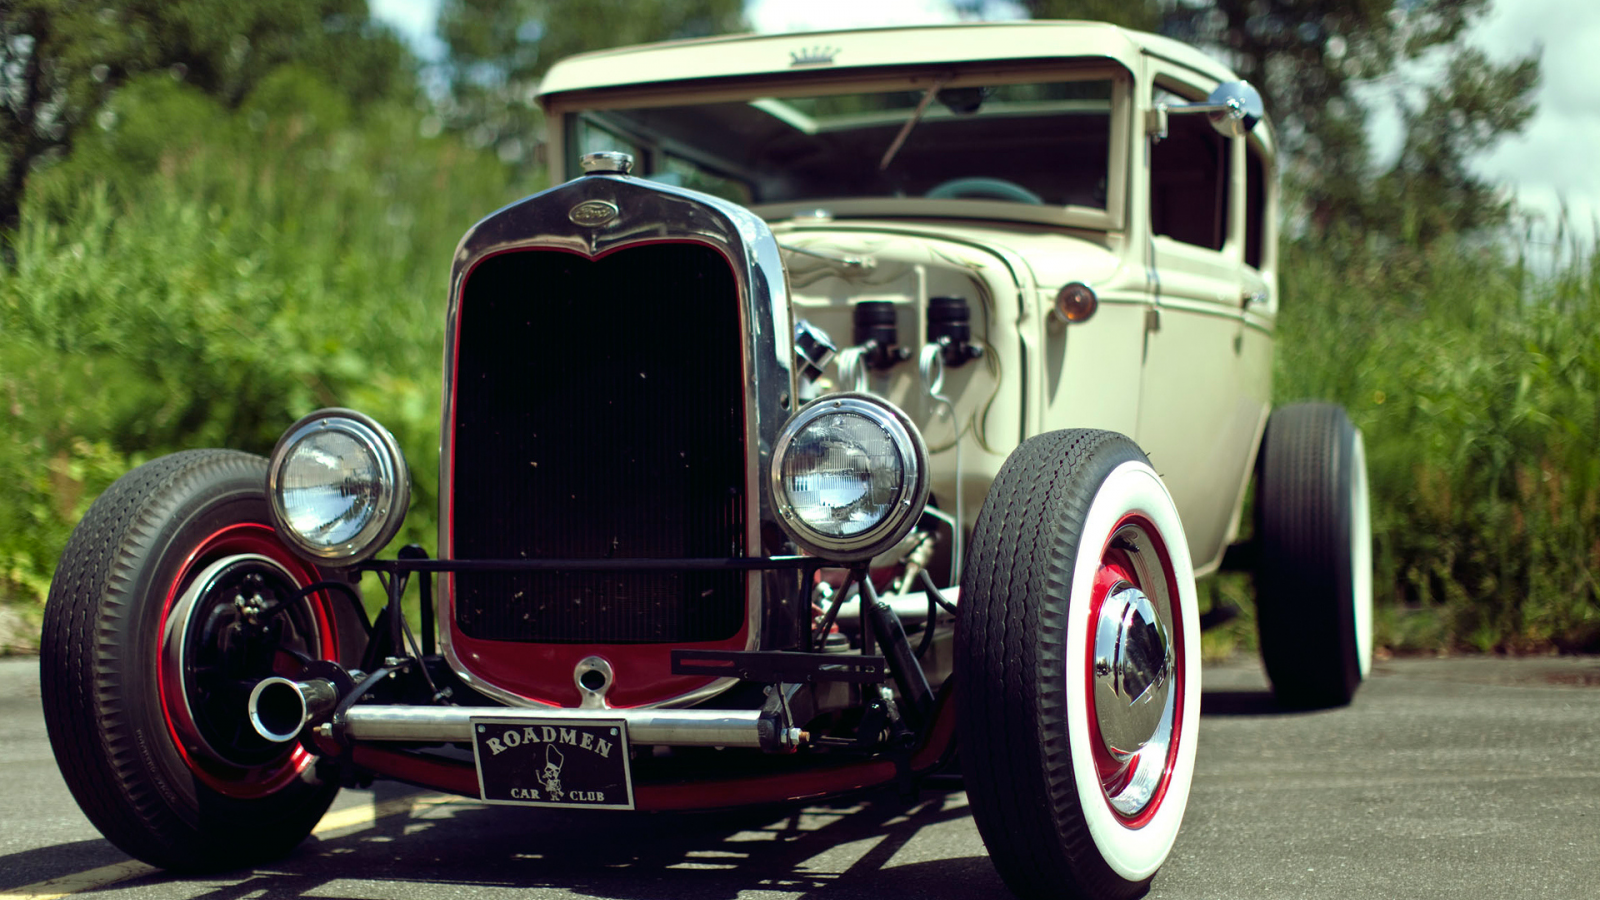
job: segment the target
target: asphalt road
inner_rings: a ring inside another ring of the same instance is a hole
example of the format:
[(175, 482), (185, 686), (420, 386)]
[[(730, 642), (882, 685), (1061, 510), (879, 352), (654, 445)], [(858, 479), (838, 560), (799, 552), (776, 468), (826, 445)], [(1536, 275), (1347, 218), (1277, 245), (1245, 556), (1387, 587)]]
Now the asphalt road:
[[(1150, 898), (1600, 898), (1600, 658), (1399, 660), (1381, 663), (1349, 709), (1286, 714), (1273, 706), (1254, 663), (1207, 668), (1198, 772), (1187, 816), (1172, 856), (1153, 882)], [(0, 900), (55, 897), (73, 890), (115, 900), (298, 900), (302, 898), (638, 898), (1003, 898), (1009, 895), (990, 865), (959, 789), (927, 791), (914, 806), (887, 795), (787, 811), (708, 815), (540, 814), (382, 786), (375, 792), (345, 792), (316, 835), (279, 865), (220, 877), (176, 878), (128, 864), (81, 816), (55, 769), (39, 709), (36, 663), (0, 659)]]

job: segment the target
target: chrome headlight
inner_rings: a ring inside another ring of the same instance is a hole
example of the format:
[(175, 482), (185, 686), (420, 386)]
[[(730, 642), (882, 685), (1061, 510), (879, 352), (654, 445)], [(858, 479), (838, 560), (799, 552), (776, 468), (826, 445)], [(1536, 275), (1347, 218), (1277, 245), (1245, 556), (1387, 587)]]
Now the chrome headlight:
[(804, 407), (782, 428), (774, 448), (771, 475), (773, 501), (781, 524), (797, 545), (812, 554), (832, 561), (866, 560), (898, 543), (918, 520), (928, 496), (928, 454), (919, 432), (902, 412), (884, 400), (864, 393), (830, 394)]
[(368, 416), (351, 410), (333, 408), (311, 413), (291, 427), (279, 441), (270, 458), (268, 476), (268, 500), (275, 526), (294, 550), (321, 564), (346, 565), (361, 561), (381, 549), (398, 531), (409, 503), (409, 472), (394, 436)]

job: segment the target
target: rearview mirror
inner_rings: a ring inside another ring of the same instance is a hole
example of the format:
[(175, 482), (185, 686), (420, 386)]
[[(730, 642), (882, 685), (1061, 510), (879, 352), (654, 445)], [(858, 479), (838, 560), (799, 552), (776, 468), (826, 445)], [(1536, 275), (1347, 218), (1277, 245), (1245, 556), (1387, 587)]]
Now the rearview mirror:
[(1222, 82), (1211, 93), (1206, 102), (1171, 105), (1157, 104), (1151, 130), (1157, 139), (1166, 137), (1166, 117), (1173, 114), (1194, 113), (1205, 113), (1213, 127), (1224, 136), (1235, 137), (1249, 133), (1264, 116), (1264, 105), (1259, 93), (1250, 83), (1242, 81)]
[(1215, 129), (1224, 136), (1236, 137), (1249, 133), (1264, 116), (1264, 105), (1261, 97), (1255, 88), (1243, 80), (1219, 84), (1209, 96), (1206, 106), (1214, 108), (1207, 110), (1209, 120)]

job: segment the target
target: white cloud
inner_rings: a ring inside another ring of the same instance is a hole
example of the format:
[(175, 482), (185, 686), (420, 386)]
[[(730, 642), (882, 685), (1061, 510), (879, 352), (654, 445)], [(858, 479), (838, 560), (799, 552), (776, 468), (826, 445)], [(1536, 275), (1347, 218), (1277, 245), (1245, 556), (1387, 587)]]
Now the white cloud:
[(372, 17), (394, 28), (420, 58), (429, 61), (436, 61), (442, 58), (446, 48), (437, 35), (436, 26), (442, 0), (369, 0), (368, 6)]
[(1504, 141), (1477, 163), (1480, 173), (1509, 187), (1522, 208), (1542, 214), (1552, 224), (1565, 203), (1569, 219), (1580, 235), (1593, 235), (1594, 219), (1600, 212), (1600, 169), (1594, 165), (1595, 148), (1600, 146), (1600, 106), (1594, 98), (1600, 75), (1600, 5), (1586, 0), (1497, 0), (1472, 35), (1472, 40), (1500, 61), (1522, 56), (1542, 44), (1541, 83), (1537, 91), (1538, 111), (1521, 136)]

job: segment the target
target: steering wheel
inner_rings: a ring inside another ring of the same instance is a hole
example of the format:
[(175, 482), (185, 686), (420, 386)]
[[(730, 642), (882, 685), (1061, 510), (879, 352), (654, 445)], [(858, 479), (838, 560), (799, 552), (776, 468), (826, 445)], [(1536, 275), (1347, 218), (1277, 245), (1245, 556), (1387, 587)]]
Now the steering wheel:
[(929, 190), (924, 196), (933, 199), (956, 199), (961, 198), (996, 199), (1044, 206), (1044, 201), (1039, 195), (1011, 181), (989, 177), (965, 177), (945, 181)]

